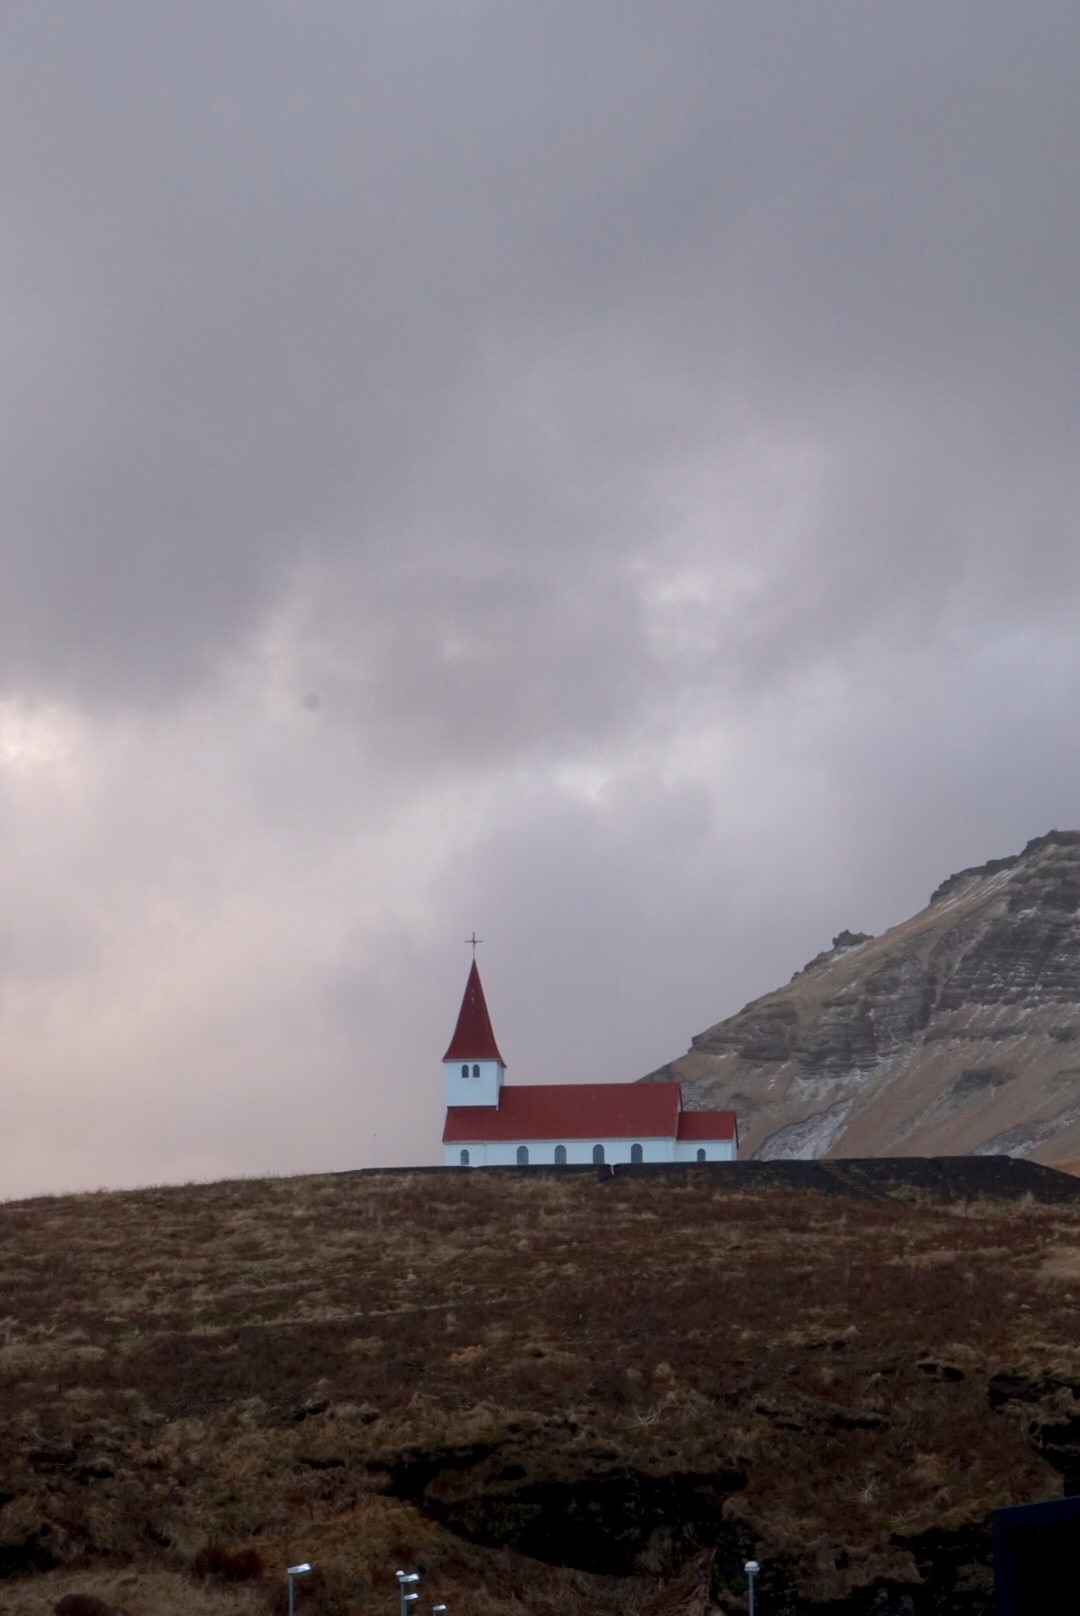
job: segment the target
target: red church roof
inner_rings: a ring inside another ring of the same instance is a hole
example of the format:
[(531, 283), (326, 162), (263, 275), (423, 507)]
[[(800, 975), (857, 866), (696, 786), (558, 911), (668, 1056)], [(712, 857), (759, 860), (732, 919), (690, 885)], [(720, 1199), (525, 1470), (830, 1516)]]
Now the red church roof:
[(476, 962), (474, 957), (454, 1033), (443, 1060), (479, 1061), (494, 1060), (505, 1066), (495, 1040)]
[(640, 1138), (675, 1137), (680, 1099), (679, 1084), (594, 1083), (577, 1085), (506, 1085), (501, 1089), (498, 1107), (448, 1107), (443, 1142), (554, 1139)]
[[(632, 1138), (732, 1139), (735, 1135), (735, 1112), (682, 1112), (679, 1083), (597, 1083), (574, 1085), (503, 1086), (498, 1107), (449, 1106), (443, 1136), (443, 1143)], [(690, 1129), (684, 1133), (683, 1122), (689, 1122)]]
[(733, 1140), (737, 1135), (736, 1113), (730, 1110), (718, 1111), (690, 1111), (682, 1110), (679, 1115), (677, 1136), (678, 1140), (695, 1141)]

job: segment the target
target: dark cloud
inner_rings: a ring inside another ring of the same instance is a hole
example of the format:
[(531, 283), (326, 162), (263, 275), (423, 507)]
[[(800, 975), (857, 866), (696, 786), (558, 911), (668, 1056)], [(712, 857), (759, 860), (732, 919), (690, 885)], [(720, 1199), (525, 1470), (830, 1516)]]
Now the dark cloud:
[(807, 567), (855, 547), (887, 560), (903, 543), (963, 544), (955, 504), (1012, 459), (1014, 501), (1034, 456), (1063, 472), (1075, 399), (1061, 334), (1075, 330), (1076, 116), (1072, 77), (1080, 26), (1070, 11), (955, 10), (773, 7), (763, 15), (692, 5), (601, 7), (232, 7), (216, 15), (173, 6), (17, 17), (7, 58), (4, 206), (14, 353), (9, 392), (4, 641), (11, 670), (136, 701), (199, 677), (271, 607), (297, 558), (328, 555), (362, 579), (402, 559), (391, 606), (403, 638), (439, 631), (446, 571), (470, 572), (476, 547), (520, 577), (546, 633), (547, 579), (559, 570), (613, 566), (653, 540), (660, 519), (650, 492), (673, 450), (716, 453), (748, 433), (815, 443), (849, 509), (800, 537)]
[[(452, 1010), (424, 997), (457, 933), (488, 924), (527, 1069), (643, 1071), (706, 1022), (794, 969), (837, 929), (898, 920), (952, 867), (1011, 849), (1050, 824), (1075, 822), (1078, 781), (1066, 741), (1075, 700), (1077, 321), (1080, 14), (1065, 4), (721, 7), (709, 2), (241, 4), (7, 7), (0, 79), (0, 476), (0, 808), (8, 1047), (28, 1051), (44, 1093), (79, 1091), (171, 1094), (177, 1073), (200, 1063), (208, 1093), (235, 1082), (232, 1118), (209, 1146), (199, 1113), (140, 1099), (123, 1156), (98, 1153), (102, 1177), (236, 1164), (257, 1069), (285, 1119), (259, 1133), (260, 1166), (327, 1161), (349, 1124), (400, 1154), (427, 1150), (429, 1092), (417, 1074)], [(292, 1074), (319, 1047), (315, 1111), (296, 1101)], [(353, 1064), (361, 1040), (374, 1068), (406, 1071), (397, 1099)], [(550, 1054), (550, 1000), (560, 1002), (559, 1054)]]

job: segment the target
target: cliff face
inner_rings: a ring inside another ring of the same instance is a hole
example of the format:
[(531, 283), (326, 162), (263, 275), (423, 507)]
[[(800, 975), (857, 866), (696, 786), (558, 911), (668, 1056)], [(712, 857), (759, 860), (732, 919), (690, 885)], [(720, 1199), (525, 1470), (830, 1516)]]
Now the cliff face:
[(846, 932), (783, 987), (695, 1037), (687, 1054), (649, 1077), (681, 1080), (690, 1108), (731, 1107), (738, 1112), (742, 1155), (768, 1159), (824, 1156), (1010, 1154), (1051, 1162), (1080, 1155), (1080, 832), (1051, 832), (1030, 842), (1022, 853), (950, 876), (934, 893), (926, 909), (878, 938)]

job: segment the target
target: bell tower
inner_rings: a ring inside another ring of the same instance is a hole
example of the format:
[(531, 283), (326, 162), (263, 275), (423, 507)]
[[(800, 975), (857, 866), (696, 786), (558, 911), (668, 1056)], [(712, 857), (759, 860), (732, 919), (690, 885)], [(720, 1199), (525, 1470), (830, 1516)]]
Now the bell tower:
[(473, 959), (454, 1033), (443, 1059), (446, 1103), (448, 1107), (472, 1106), (497, 1107), (505, 1074), (505, 1066), (495, 1040), (474, 953)]

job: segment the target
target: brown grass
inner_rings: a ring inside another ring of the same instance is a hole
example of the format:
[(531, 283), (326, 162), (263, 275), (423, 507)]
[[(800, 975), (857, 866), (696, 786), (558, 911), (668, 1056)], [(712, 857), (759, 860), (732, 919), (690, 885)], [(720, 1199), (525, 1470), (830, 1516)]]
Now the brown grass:
[[(1037, 1407), (990, 1412), (986, 1386), (1001, 1371), (1079, 1379), (1080, 1210), (1030, 1205), (860, 1202), (774, 1188), (736, 1193), (705, 1177), (616, 1179), (474, 1174), (316, 1176), (47, 1200), (0, 1206), (0, 1607), (11, 1616), (45, 1616), (64, 1593), (93, 1594), (130, 1616), (253, 1616), (280, 1608), (286, 1564), (312, 1559), (300, 1609), (331, 1616), (392, 1611), (397, 1566), (422, 1569), (424, 1598), (476, 1616), (571, 1616), (703, 1609), (713, 1541), (735, 1566), (745, 1550), (787, 1567), (807, 1598), (834, 1598), (870, 1576), (911, 1566), (899, 1539), (980, 1519), (988, 1509), (1061, 1490), (1031, 1441)], [(683, 1478), (719, 1478), (695, 1540), (658, 1537), (619, 1572), (527, 1556), (514, 1534), (531, 1486), (550, 1489), (551, 1537), (582, 1488), (628, 1476), (675, 1491)]]

